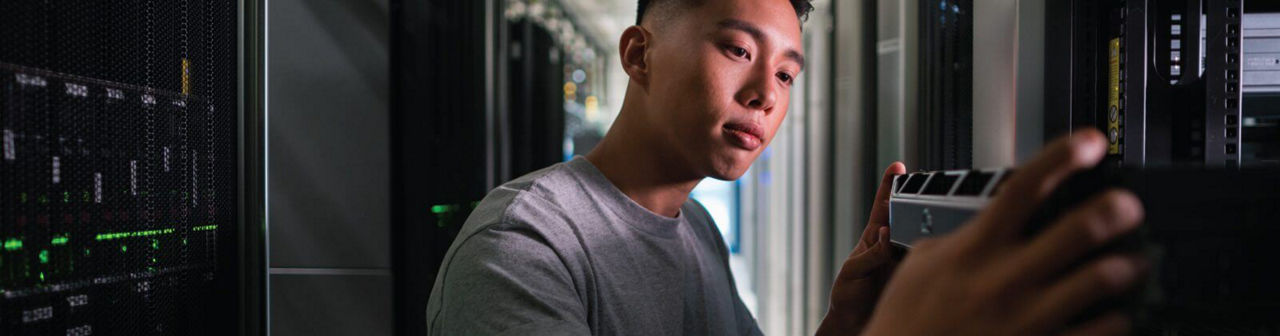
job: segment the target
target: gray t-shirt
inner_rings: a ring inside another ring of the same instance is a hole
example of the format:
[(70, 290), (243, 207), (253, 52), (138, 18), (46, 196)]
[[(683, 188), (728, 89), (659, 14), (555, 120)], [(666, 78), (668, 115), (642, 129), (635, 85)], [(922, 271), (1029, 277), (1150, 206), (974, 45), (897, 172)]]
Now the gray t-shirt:
[(760, 335), (756, 322), (742, 303), (729, 270), (727, 248), (707, 211), (695, 201), (686, 201), (675, 219), (654, 214), (628, 198), (584, 157), (579, 157), (526, 175), (491, 191), (467, 220), (446, 255), (435, 282), (426, 313), (430, 335)]

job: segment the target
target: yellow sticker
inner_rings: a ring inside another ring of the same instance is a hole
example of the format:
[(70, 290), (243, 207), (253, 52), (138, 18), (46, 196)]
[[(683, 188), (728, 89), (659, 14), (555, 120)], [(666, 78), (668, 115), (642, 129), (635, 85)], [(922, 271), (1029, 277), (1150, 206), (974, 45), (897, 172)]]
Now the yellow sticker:
[(184, 95), (188, 95), (190, 90), (189, 82), (190, 76), (189, 68), (190, 64), (187, 58), (181, 58), (181, 71), (182, 69), (181, 78), (181, 93)]
[(1120, 130), (1121, 107), (1120, 106), (1120, 38), (1115, 38), (1110, 41), (1109, 46), (1109, 71), (1107, 120), (1108, 154), (1120, 154), (1120, 148), (1119, 144), (1122, 137)]

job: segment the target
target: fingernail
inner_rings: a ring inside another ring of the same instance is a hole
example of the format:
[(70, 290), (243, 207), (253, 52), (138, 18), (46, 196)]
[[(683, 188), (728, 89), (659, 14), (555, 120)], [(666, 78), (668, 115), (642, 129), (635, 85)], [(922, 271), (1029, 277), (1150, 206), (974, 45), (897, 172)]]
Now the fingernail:
[(1123, 215), (1122, 219), (1126, 225), (1124, 229), (1128, 230), (1140, 226), (1145, 214), (1141, 199), (1131, 192), (1124, 190), (1119, 190), (1117, 194), (1120, 202), (1122, 202)]
[(1098, 133), (1093, 132), (1081, 131), (1083, 132), (1078, 132), (1072, 137), (1072, 141), (1075, 145), (1080, 146), (1089, 146), (1091, 147), (1101, 143), (1102, 139)]
[(1082, 131), (1072, 134), (1071, 143), (1073, 148), (1077, 156), (1076, 159), (1085, 162), (1092, 162), (1102, 157), (1106, 148), (1104, 140), (1100, 134), (1096, 132)]

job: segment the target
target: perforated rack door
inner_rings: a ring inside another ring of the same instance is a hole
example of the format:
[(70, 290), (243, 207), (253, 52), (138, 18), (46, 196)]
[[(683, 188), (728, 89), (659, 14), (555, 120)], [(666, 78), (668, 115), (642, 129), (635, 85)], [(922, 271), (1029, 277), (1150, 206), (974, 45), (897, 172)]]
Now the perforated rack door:
[(2, 1), (0, 9), (0, 191), (0, 335), (227, 335), (236, 323), (234, 286), (237, 188), (236, 2), (227, 0), (200, 1), (170, 0), (162, 1)]

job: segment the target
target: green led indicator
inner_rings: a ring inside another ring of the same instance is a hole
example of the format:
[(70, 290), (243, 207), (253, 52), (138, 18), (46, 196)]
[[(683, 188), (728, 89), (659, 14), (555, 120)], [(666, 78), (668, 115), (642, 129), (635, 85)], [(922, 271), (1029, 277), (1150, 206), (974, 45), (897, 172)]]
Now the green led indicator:
[(462, 204), (445, 204), (433, 205), (431, 208), (431, 212), (435, 214), (441, 214), (449, 212), (457, 211), (464, 206), (469, 205), (469, 208), (474, 209), (479, 205), (479, 201), (473, 201), (473, 202)]
[(91, 200), (89, 191), (82, 191), (82, 201), (87, 203), (88, 202)]
[(83, 251), (83, 253), (85, 256), (89, 256), (90, 254), (90, 250), (89, 248), (85, 248)]
[(184, 246), (188, 244), (187, 238), (183, 238), (182, 241), (182, 243)]
[(127, 251), (127, 245), (121, 245), (120, 249), (122, 253)]
[(4, 245), (4, 249), (8, 251), (13, 251), (22, 249), (23, 243), (21, 239), (15, 238), (10, 238), (5, 240)]
[(171, 228), (164, 229), (160, 229), (128, 232), (121, 232), (97, 234), (94, 240), (101, 241), (120, 239), (136, 237), (146, 237), (173, 233), (175, 230)]
[(190, 230), (195, 231), (207, 231), (216, 230), (218, 226), (216, 225), (203, 225), (205, 226), (200, 226), (194, 227)]
[(52, 245), (57, 246), (66, 245), (69, 239), (68, 237), (64, 236), (56, 236), (51, 239), (51, 243)]
[(440, 214), (451, 211), (456, 207), (452, 205), (433, 205), (431, 208), (432, 213), (436, 214)]
[(48, 250), (41, 250), (38, 255), (41, 264), (47, 264), (49, 259), (49, 254)]
[(65, 191), (62, 193), (63, 197), (63, 202), (65, 203), (69, 203), (70, 201), (70, 196), (69, 192)]
[(45, 276), (43, 272), (41, 272), (38, 274), (39, 280), (43, 282), (45, 280)]
[(27, 203), (28, 201), (28, 195), (26, 192), (22, 192), (21, 194), (20, 192), (20, 197), (21, 203)]
[(479, 204), (479, 200), (467, 203), (451, 204), (445, 204), (433, 205), (431, 208), (431, 212), (436, 215), (437, 221), (436, 223), (438, 227), (443, 228), (448, 226), (450, 222), (454, 222), (456, 213), (462, 211), (469, 211), (476, 208)]
[(152, 239), (151, 244), (152, 248), (155, 249), (159, 249), (159, 241), (155, 239)]
[(47, 204), (49, 201), (49, 199), (47, 195), (46, 195), (43, 194), (38, 197), (38, 202), (41, 204)]

